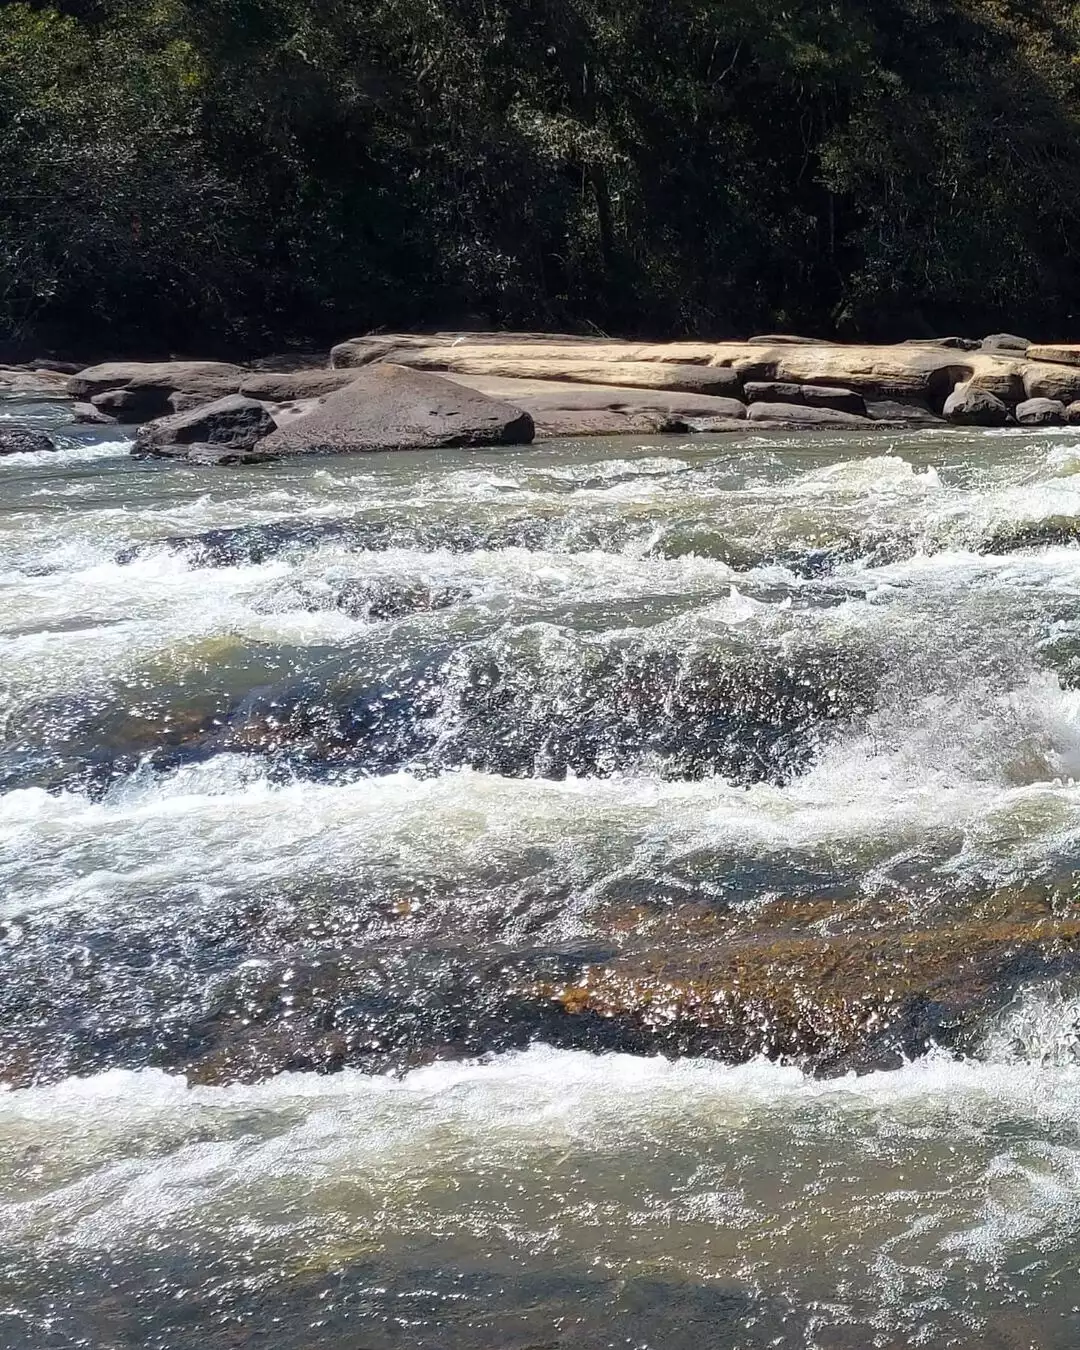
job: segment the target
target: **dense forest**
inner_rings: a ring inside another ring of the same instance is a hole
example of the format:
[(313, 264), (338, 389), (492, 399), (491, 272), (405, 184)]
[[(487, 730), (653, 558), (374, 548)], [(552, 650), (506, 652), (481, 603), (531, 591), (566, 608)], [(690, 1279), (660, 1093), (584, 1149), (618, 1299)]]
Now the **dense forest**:
[(492, 325), (643, 335), (716, 337), (779, 329), (883, 338), (1005, 326), (1034, 336), (1074, 336), (1080, 292), (1080, 6), (1051, 0), (644, 0), (73, 0), (63, 4), (6, 3), (0, 10), (0, 332), (8, 344), (86, 351), (219, 353), (318, 342), (378, 327)]

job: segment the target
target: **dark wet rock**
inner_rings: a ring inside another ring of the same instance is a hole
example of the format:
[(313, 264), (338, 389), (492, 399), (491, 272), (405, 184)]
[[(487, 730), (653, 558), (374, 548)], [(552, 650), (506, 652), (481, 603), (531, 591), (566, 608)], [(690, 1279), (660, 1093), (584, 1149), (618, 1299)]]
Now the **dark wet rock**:
[[(802, 1308), (794, 1299), (750, 1292), (717, 1280), (611, 1270), (566, 1254), (520, 1261), (510, 1244), (493, 1244), (490, 1254), (477, 1257), (452, 1231), (412, 1232), (405, 1242), (390, 1224), (377, 1244), (355, 1242), (352, 1221), (344, 1216), (341, 1243), (311, 1242), (302, 1259), (267, 1266), (267, 1255), (240, 1247), (230, 1226), (200, 1228), (197, 1242), (183, 1223), (163, 1224), (151, 1243), (127, 1246), (122, 1259), (101, 1244), (66, 1243), (48, 1251), (18, 1252), (19, 1297), (5, 1316), (5, 1350), (61, 1350), (80, 1342), (89, 1348), (167, 1347), (171, 1350), (252, 1350), (272, 1343), (273, 1350), (605, 1350), (612, 1345), (687, 1350), (791, 1350), (823, 1341), (824, 1330), (840, 1322), (852, 1338), (828, 1339), (829, 1350), (907, 1350), (861, 1319), (857, 1328), (847, 1307), (826, 1314), (818, 1300)], [(995, 1341), (992, 1350), (1029, 1350), (1032, 1340)], [(56, 1286), (79, 1291), (77, 1300), (56, 1297)], [(991, 1350), (989, 1342), (971, 1343), (965, 1350)]]
[(535, 431), (531, 417), (519, 409), (426, 372), (381, 364), (362, 368), (348, 385), (330, 395), (308, 415), (296, 419), (267, 437), (262, 447), (284, 455), (337, 453), (530, 443)]
[(900, 346), (922, 346), (953, 350), (970, 351), (979, 350), (983, 344), (980, 340), (951, 335), (943, 337), (931, 338), (917, 338), (905, 340)]
[(943, 412), (948, 421), (961, 425), (992, 427), (1004, 425), (1008, 416), (1008, 409), (1003, 401), (987, 389), (973, 388), (969, 383), (957, 387), (945, 402)]
[(242, 700), (192, 751), (204, 756), (229, 750), (267, 755), (296, 772), (320, 774), (343, 768), (376, 774), (405, 768), (422, 773), (467, 767), (508, 777), (606, 776), (620, 772), (650, 772), (668, 780), (696, 780), (718, 773), (735, 783), (785, 782), (809, 764), (833, 725), (864, 714), (872, 706), (877, 676), (869, 661), (832, 652), (808, 652), (796, 660), (766, 651), (680, 652), (639, 641), (580, 638), (547, 625), (533, 625), (446, 651), (432, 651), (395, 669), (355, 675), (338, 691), (301, 685)]
[(468, 598), (470, 592), (464, 586), (434, 585), (418, 579), (391, 577), (361, 578), (328, 579), (317, 582), (295, 580), (288, 582), (252, 603), (257, 611), (269, 613), (285, 612), (298, 609), (309, 612), (340, 611), (352, 618), (373, 622), (399, 618), (410, 614), (430, 612), (447, 608)]
[(301, 399), (322, 398), (350, 384), (356, 378), (352, 370), (316, 369), (277, 373), (269, 371), (249, 375), (242, 383), (239, 392), (246, 397), (274, 403), (286, 403)]
[(945, 419), (932, 411), (927, 404), (916, 401), (882, 400), (873, 400), (866, 403), (867, 415), (874, 421), (881, 421), (913, 426), (938, 426), (945, 425)]
[(75, 422), (93, 425), (116, 425), (120, 419), (102, 409), (96, 407), (90, 403), (76, 402), (72, 409)]
[[(297, 520), (213, 529), (189, 536), (175, 536), (125, 548), (117, 553), (116, 561), (122, 565), (164, 550), (185, 555), (191, 566), (214, 567), (263, 562), (272, 557), (297, 554), (329, 542), (354, 551), (383, 551), (400, 546), (423, 551), (445, 550), (456, 552), (513, 547), (536, 548), (542, 544), (547, 527), (543, 520), (524, 516), (499, 523), (486, 524), (437, 520), (418, 525), (405, 521), (395, 522), (359, 520)], [(596, 547), (596, 541), (590, 535), (581, 546)]]
[(869, 420), (864, 416), (820, 406), (803, 406), (791, 403), (755, 402), (747, 408), (748, 421), (755, 424), (762, 423), (774, 427), (838, 429), (866, 428)]
[(1080, 543), (1080, 522), (1074, 518), (1057, 516), (1032, 521), (1003, 524), (990, 531), (977, 547), (979, 552), (987, 554), (1000, 554), (1051, 547), (1070, 546)]
[[(228, 447), (234, 450), (250, 450), (274, 428), (273, 420), (265, 404), (236, 394), (202, 405), (195, 409), (154, 420), (140, 427), (132, 453), (137, 456), (161, 456), (186, 455), (188, 448), (197, 445)], [(276, 456), (271, 447), (262, 446), (262, 454), (271, 458)]]
[(276, 462), (280, 457), (271, 452), (254, 447), (241, 447), (208, 443), (196, 443), (188, 446), (181, 457), (186, 463), (206, 467), (252, 465)]
[(1015, 416), (1018, 423), (1023, 426), (1060, 425), (1065, 422), (1065, 407), (1060, 401), (1043, 398), (1036, 398), (1023, 401), (1015, 409)]
[(43, 431), (31, 427), (13, 426), (0, 424), (0, 456), (15, 454), (56, 451), (57, 447), (49, 435)]
[(980, 344), (983, 351), (1007, 354), (1011, 353), (1026, 354), (1030, 344), (1029, 340), (1016, 335), (1005, 333), (997, 333), (985, 337)]
[(1080, 401), (1074, 401), (1066, 406), (1064, 412), (1064, 419), (1067, 425), (1075, 425), (1080, 424)]
[(802, 385), (790, 383), (751, 380), (744, 383), (744, 393), (748, 403), (752, 404), (762, 402), (802, 404)]

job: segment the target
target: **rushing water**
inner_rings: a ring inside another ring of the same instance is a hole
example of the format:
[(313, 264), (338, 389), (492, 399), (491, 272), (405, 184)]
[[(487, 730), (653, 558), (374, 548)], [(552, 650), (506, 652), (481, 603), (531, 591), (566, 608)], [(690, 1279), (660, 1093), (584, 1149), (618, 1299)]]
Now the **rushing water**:
[[(0, 942), (0, 1343), (5, 1347), (545, 1350), (549, 1347), (1066, 1350), (1080, 1340), (1080, 982), (1072, 968), (1080, 813), (1080, 441), (1075, 434), (957, 432), (554, 442), (533, 449), (311, 460), (229, 472), (129, 460), (124, 433), (60, 427), (61, 452), (0, 459)], [(62, 424), (62, 409), (8, 405), (9, 415)]]

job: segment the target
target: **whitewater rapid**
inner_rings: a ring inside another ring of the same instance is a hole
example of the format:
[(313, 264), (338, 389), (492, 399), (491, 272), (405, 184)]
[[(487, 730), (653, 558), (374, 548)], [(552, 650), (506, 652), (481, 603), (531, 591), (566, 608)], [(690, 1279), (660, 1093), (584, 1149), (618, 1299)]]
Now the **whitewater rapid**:
[(0, 1077), (0, 1343), (14, 1347), (477, 1347), (850, 1347), (1074, 1347), (1080, 1223), (1080, 988), (1067, 944), (1003, 974), (954, 1043), (823, 1072), (808, 1062), (725, 1061), (724, 1041), (682, 1054), (655, 1024), (644, 1042), (600, 1014), (578, 1034), (557, 1000), (591, 968), (671, 969), (672, 988), (739, 936), (751, 974), (776, 956), (858, 936), (1021, 928), (1017, 949), (1073, 915), (1080, 832), (1080, 450), (1075, 434), (917, 433), (557, 442), (527, 450), (363, 457), (229, 471), (131, 461), (125, 432), (73, 430), (51, 410), (62, 449), (0, 460)]

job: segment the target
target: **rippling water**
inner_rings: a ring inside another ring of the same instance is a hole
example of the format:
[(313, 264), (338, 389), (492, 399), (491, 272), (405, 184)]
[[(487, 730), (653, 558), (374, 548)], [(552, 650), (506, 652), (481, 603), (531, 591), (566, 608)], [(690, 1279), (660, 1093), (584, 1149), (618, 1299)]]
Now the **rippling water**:
[(129, 460), (126, 433), (62, 427), (62, 409), (7, 405), (6, 413), (59, 425), (60, 453), (0, 459), (0, 942), (0, 1218), (0, 1344), (44, 1347), (511, 1347), (1072, 1348), (1080, 1338), (1080, 976), (1076, 871), (1080, 837), (1080, 442), (1074, 434), (954, 432), (555, 442), (523, 450), (318, 460), (227, 472)]

